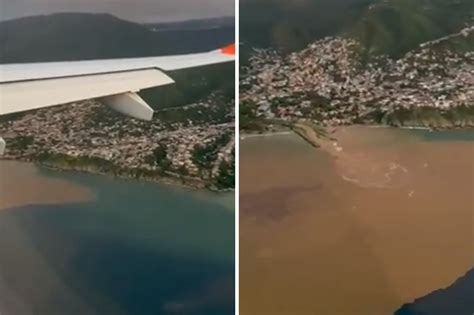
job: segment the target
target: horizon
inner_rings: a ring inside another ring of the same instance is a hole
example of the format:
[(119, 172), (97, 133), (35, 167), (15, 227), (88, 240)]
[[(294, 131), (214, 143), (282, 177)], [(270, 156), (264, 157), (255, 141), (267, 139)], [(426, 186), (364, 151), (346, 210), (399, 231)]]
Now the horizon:
[(134, 23), (146, 25), (144, 24), (165, 24), (182, 23), (196, 21), (205, 21), (221, 19), (234, 19), (235, 21), (235, 16), (231, 15), (227, 15), (211, 17), (199, 17), (195, 18), (179, 19), (173, 20), (171, 19), (163, 21), (146, 21), (144, 22), (136, 21), (124, 18), (112, 13), (106, 12), (90, 12), (68, 11), (58, 12), (42, 14), (38, 14), (25, 16), (21, 16), (13, 18), (7, 19), (2, 19), (0, 16), (0, 23), (7, 22), (24, 19), (38, 17), (45, 17), (59, 15), (75, 14), (94, 15), (109, 15), (121, 20)]
[(48, 15), (58, 13), (86, 13), (111, 14), (117, 17), (125, 20), (143, 24), (145, 23), (172, 22), (208, 19), (224, 17), (235, 17), (235, 9), (234, 0), (160, 0), (160, 4), (153, 0), (137, 0), (132, 3), (127, 0), (103, 0), (99, 1), (93, 0), (15, 0), (17, 1), (0, 0), (0, 6), (2, 9), (0, 16), (0, 22), (31, 16)]

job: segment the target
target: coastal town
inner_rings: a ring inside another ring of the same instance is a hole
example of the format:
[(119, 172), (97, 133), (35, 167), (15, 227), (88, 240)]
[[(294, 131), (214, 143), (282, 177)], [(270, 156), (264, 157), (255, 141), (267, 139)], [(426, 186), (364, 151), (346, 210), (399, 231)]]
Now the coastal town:
[(205, 100), (184, 106), (157, 110), (151, 122), (137, 120), (126, 117), (93, 100), (43, 109), (11, 118), (0, 123), (0, 133), (8, 143), (7, 150), (2, 158), (35, 162), (48, 166), (61, 169), (69, 169), (168, 182), (215, 190), (233, 189), (234, 183), (235, 144), (234, 129), (234, 103), (215, 92)]
[(421, 44), (415, 49), (397, 58), (367, 53), (359, 42), (354, 39), (343, 37), (327, 37), (310, 44), (306, 49), (284, 56), (270, 49), (255, 49), (247, 65), (241, 74), (241, 90), (240, 107), (246, 116), (243, 121), (251, 119), (260, 124), (249, 124), (249, 129), (277, 122), (290, 123), (304, 121), (323, 126), (334, 126), (361, 123), (430, 128), (444, 128), (474, 126), (474, 50), (467, 48), (458, 43), (474, 43), (474, 26), (467, 26), (460, 31), (449, 36)]

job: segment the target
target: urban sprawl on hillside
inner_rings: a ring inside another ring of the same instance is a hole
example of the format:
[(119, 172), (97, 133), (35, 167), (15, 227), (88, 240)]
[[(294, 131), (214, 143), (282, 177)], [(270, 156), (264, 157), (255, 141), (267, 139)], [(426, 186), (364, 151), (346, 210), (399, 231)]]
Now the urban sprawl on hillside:
[(371, 123), (413, 127), (442, 128), (474, 126), (474, 51), (468, 49), (462, 50), (451, 49), (451, 45), (457, 41), (474, 41), (474, 26), (469, 26), (452, 35), (422, 44), (398, 59), (382, 55), (369, 57), (357, 40), (341, 37), (329, 37), (316, 41), (303, 50), (284, 57), (271, 49), (255, 49), (253, 54), (241, 75), (241, 96), (240, 100), (242, 128), (249, 130), (262, 130), (275, 123), (290, 124), (303, 121), (321, 126), (333, 126), (360, 123)]
[(123, 116), (95, 101), (89, 101), (38, 110), (0, 123), (0, 133), (8, 143), (7, 150), (3, 158), (37, 162), (54, 168), (79, 170), (178, 183), (201, 188), (205, 187), (215, 190), (234, 188), (234, 101), (227, 101), (220, 95), (216, 93), (203, 101), (185, 106), (158, 110), (152, 122), (142, 121)]

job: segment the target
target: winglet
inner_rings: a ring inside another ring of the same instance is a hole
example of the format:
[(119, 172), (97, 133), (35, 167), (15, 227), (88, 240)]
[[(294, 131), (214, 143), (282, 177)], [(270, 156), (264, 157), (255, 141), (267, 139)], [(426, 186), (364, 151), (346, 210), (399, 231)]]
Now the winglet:
[(220, 49), (220, 52), (225, 55), (234, 56), (235, 56), (235, 52), (236, 46), (235, 48), (235, 43), (233, 44), (231, 44), (225, 47)]

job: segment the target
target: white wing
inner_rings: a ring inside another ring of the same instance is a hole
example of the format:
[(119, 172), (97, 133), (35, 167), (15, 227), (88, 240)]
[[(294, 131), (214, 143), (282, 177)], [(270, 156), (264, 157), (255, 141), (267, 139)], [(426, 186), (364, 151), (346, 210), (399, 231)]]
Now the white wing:
[[(158, 57), (83, 61), (0, 65), (0, 116), (8, 114), (79, 101), (94, 98), (100, 98), (103, 103), (122, 113), (138, 119), (150, 120), (153, 115), (153, 110), (136, 92), (145, 89), (174, 83), (173, 79), (163, 72), (233, 61), (235, 57), (235, 46), (231, 45), (222, 49), (204, 53)], [(0, 156), (5, 152), (5, 142), (0, 136)]]
[(136, 118), (150, 120), (154, 111), (135, 93), (143, 89), (175, 83), (172, 79), (163, 72), (233, 61), (235, 57), (233, 51), (234, 49), (232, 45), (222, 49), (204, 53), (170, 56), (122, 59), (41, 63), (0, 65), (0, 115), (2, 115), (95, 98), (100, 98), (106, 104), (123, 113)]

